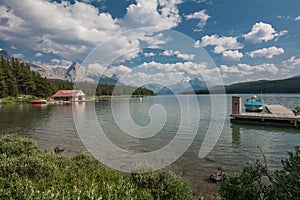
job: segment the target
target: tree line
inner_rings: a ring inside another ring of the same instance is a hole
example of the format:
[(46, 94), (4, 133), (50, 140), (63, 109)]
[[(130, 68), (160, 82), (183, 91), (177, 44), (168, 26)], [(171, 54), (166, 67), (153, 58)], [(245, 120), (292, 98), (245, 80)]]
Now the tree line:
[(0, 98), (9, 97), (16, 97), (19, 95), (32, 95), (38, 97), (46, 98), (52, 96), (56, 91), (61, 90), (71, 90), (75, 88), (80, 89), (89, 96), (114, 95), (154, 95), (153, 91), (149, 90), (145, 88), (139, 88), (128, 86), (119, 86), (98, 84), (86, 83), (79, 83), (74, 86), (74, 83), (70, 82), (54, 80), (50, 80), (45, 77), (43, 77), (38, 73), (31, 70), (29, 64), (22, 62), (14, 58), (8, 59), (0, 58)]
[(223, 93), (225, 88), (225, 90), (226, 94), (241, 94), (262, 93), (300, 93), (300, 78), (298, 77), (294, 77), (296, 78), (292, 78), (277, 80), (263, 80), (247, 82), (238, 83), (230, 85), (220, 86), (216, 86), (209, 89), (196, 90), (194, 91), (189, 92), (185, 92), (185, 94), (193, 93), (198, 94), (209, 94), (210, 92), (217, 93)]

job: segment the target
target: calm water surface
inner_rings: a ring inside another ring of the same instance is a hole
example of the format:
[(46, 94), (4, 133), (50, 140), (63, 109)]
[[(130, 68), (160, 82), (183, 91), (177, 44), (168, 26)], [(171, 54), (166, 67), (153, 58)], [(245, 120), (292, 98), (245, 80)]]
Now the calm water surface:
[[(227, 94), (227, 112), (222, 133), (216, 145), (206, 158), (201, 159), (197, 157), (210, 121), (210, 96), (201, 95), (197, 96), (198, 104), (191, 105), (190, 115), (200, 114), (201, 118), (197, 134), (191, 146), (184, 154), (184, 155), (169, 167), (173, 170), (182, 172), (183, 175), (189, 178), (193, 186), (194, 191), (203, 186), (203, 182), (210, 174), (215, 172), (221, 168), (226, 171), (232, 172), (241, 170), (245, 163), (258, 157), (262, 159), (262, 155), (258, 148), (260, 147), (266, 158), (270, 169), (274, 169), (280, 166), (280, 160), (287, 157), (287, 151), (292, 151), (294, 146), (300, 145), (300, 129), (256, 126), (252, 125), (234, 125), (230, 124), (229, 118), (231, 110), (231, 96)], [(64, 155), (74, 155), (79, 152), (87, 152), (80, 140), (75, 127), (72, 112), (72, 105), (0, 105), (0, 134), (15, 133), (36, 139), (41, 147), (45, 149), (52, 149), (59, 144), (64, 145), (65, 149)], [(111, 110), (111, 101), (102, 101), (94, 103), (84, 103), (76, 105), (75, 108), (85, 109), (88, 113), (90, 109), (95, 109), (99, 123), (110, 140), (121, 148), (136, 152), (148, 152), (159, 149), (166, 145), (176, 134), (180, 123), (181, 111), (179, 107), (178, 101), (175, 96), (145, 97), (142, 102), (138, 99), (134, 99), (130, 100), (130, 114), (135, 123), (141, 126), (147, 126), (151, 121), (149, 115), (149, 108), (155, 104), (160, 104), (165, 110), (167, 114), (167, 119), (162, 129), (153, 137), (146, 139), (138, 139), (130, 136), (122, 132), (114, 122)], [(300, 95), (289, 94), (275, 95), (264, 95), (265, 102), (268, 104), (281, 104), (291, 109), (300, 104)], [(199, 123), (192, 118), (187, 121), (192, 126)], [(124, 99), (120, 98), (117, 102), (121, 109), (124, 103)], [(193, 106), (199, 106), (200, 113), (193, 113)], [(180, 96), (188, 102), (190, 96)], [(156, 117), (160, 118), (161, 113), (158, 113)], [(250, 95), (238, 95), (243, 97), (247, 97)], [(222, 126), (216, 123), (215, 126)], [(183, 131), (189, 132), (189, 129)]]

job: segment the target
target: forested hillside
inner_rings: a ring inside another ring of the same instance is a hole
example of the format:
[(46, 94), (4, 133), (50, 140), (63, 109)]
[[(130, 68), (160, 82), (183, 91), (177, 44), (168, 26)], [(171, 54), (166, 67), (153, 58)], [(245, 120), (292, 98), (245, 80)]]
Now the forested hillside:
[[(295, 77), (295, 78), (286, 79), (278, 80), (263, 80), (250, 82), (238, 83), (224, 86), (226, 93), (229, 94), (254, 93), (300, 93), (300, 78)], [(202, 89), (204, 90), (196, 90), (195, 93), (198, 94), (208, 94), (210, 90), (206, 89)], [(222, 86), (216, 86), (210, 89), (215, 92), (222, 91)], [(190, 92), (185, 92), (188, 93)]]
[[(33, 96), (46, 98), (51, 96), (58, 90), (69, 90), (73, 89), (74, 84), (70, 82), (56, 81), (52, 80), (42, 77), (38, 73), (31, 71), (29, 65), (18, 60), (14, 58), (7, 60), (1, 57), (0, 64), (0, 98), (11, 96), (16, 97), (19, 95), (33, 95)], [(139, 88), (128, 86), (101, 85), (89, 83), (80, 83), (76, 85), (77, 88), (82, 90), (89, 96), (94, 95), (98, 96), (103, 95), (132, 95), (154, 95), (153, 91), (143, 88)]]
[(0, 98), (11, 96), (17, 97), (19, 94), (32, 95), (40, 97), (47, 97), (52, 95), (56, 91), (56, 87), (54, 83), (45, 78), (41, 77), (38, 73), (31, 71), (29, 65), (23, 63), (18, 60), (13, 58), (8, 60), (1, 58), (0, 63)]

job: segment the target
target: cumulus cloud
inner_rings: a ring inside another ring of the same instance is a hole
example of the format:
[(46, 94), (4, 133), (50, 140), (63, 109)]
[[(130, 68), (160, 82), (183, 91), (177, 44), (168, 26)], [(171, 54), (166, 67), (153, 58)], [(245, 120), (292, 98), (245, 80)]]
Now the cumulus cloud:
[[(120, 23), (123, 27), (130, 28), (153, 27), (161, 29), (169, 29), (178, 25), (181, 20), (178, 9), (175, 6), (178, 2), (171, 1), (167, 2), (166, 1), (148, 0), (137, 0), (137, 4), (131, 4), (128, 8), (124, 18), (119, 20)], [(158, 6), (164, 6), (160, 10), (156, 10)]]
[(268, 73), (277, 74), (279, 70), (274, 64), (267, 63), (259, 65), (252, 65), (240, 63), (232, 66), (222, 65), (220, 67), (221, 72), (227, 75), (237, 75), (241, 77), (245, 77), (250, 78), (262, 76), (264, 73)]
[(201, 47), (201, 43), (200, 40), (198, 40), (194, 43), (193, 47), (196, 48), (200, 48)]
[(25, 59), (25, 56), (23, 54), (19, 53), (11, 55), (16, 58), (23, 59)]
[(273, 47), (259, 49), (251, 52), (249, 52), (249, 56), (252, 58), (259, 57), (265, 57), (270, 59), (274, 57), (272, 56), (280, 55), (284, 53), (285, 52), (283, 48), (278, 48), (274, 46), (271, 46)]
[(180, 58), (184, 60), (192, 60), (196, 57), (195, 56), (194, 54), (186, 54), (179, 52), (181, 51), (166, 50), (162, 53), (162, 55), (167, 56), (177, 56), (175, 57)]
[(217, 68), (209, 68), (206, 63), (195, 63), (188, 61), (184, 62), (170, 63), (161, 63), (153, 61), (151, 62), (145, 62), (139, 65), (134, 68), (129, 68), (123, 65), (116, 65), (112, 67), (108, 68), (101, 64), (95, 63), (87, 65), (88, 72), (100, 75), (104, 75), (110, 77), (115, 74), (119, 77), (120, 82), (128, 84), (133, 86), (137, 86), (140, 84), (146, 84), (153, 83), (160, 84), (166, 86), (174, 85), (182, 80), (191, 79), (195, 77), (202, 78), (209, 81), (210, 83), (215, 81), (216, 84), (220, 84), (220, 77), (217, 76), (218, 70)]
[[(143, 0), (137, 0), (137, 4), (132, 4), (128, 7), (125, 15), (123, 19), (114, 18), (108, 13), (102, 12), (97, 8), (92, 5), (77, 1), (70, 3), (67, 1), (58, 2), (27, 0), (2, 0), (0, 7), (0, 36), (7, 44), (18, 43), (19, 46), (43, 53), (52, 53), (70, 59), (74, 59), (83, 58), (96, 45), (115, 35), (133, 28), (154, 27), (156, 29), (148, 30), (139, 30), (127, 35), (123, 34), (122, 38), (118, 38), (110, 47), (111, 53), (117, 52), (115, 51), (123, 52), (127, 49), (131, 50), (139, 48), (140, 41), (144, 41), (150, 46), (157, 46), (163, 43), (160, 36), (156, 32), (176, 27), (181, 19), (176, 5), (183, 1), (176, 0), (166, 1), (159, 1), (153, 0), (149, 1)], [(122, 48), (124, 51), (119, 51)], [(133, 57), (137, 55), (132, 54)]]
[(231, 51), (233, 50), (229, 50), (222, 52), (222, 56), (227, 59), (231, 60), (238, 61), (243, 57), (243, 53), (242, 53), (237, 50)]
[(251, 31), (248, 33), (244, 35), (245, 40), (255, 43), (266, 42), (274, 39), (286, 34), (288, 32), (285, 30), (278, 32), (272, 27), (272, 25), (262, 22), (258, 22), (253, 25)]
[(187, 20), (193, 19), (197, 19), (199, 20), (198, 27), (203, 28), (206, 24), (207, 20), (211, 18), (207, 13), (207, 11), (205, 10), (201, 10), (199, 11), (185, 16)]
[(300, 58), (295, 58), (297, 57), (293, 56), (288, 59), (282, 62), (282, 66), (289, 69), (300, 69)]
[(278, 67), (271, 63), (266, 63), (258, 65), (251, 65), (242, 63), (238, 63), (240, 64), (229, 66), (225, 65), (221, 65), (219, 69), (224, 79), (224, 80), (227, 84), (235, 82), (240, 82), (258, 80), (265, 79), (266, 77), (270, 77), (270, 73), (271, 74), (275, 77), (278, 75), (279, 71)]
[(299, 16), (295, 18), (295, 21), (300, 21), (300, 16)]
[(72, 57), (71, 55), (85, 53), (90, 47), (90, 46), (101, 41), (106, 37), (110, 36), (112, 32), (114, 32), (120, 29), (115, 20), (108, 13), (99, 13), (98, 9), (90, 5), (84, 3), (78, 2), (71, 4), (67, 2), (58, 3), (45, 1), (23, 0), (24, 1), (10, 0), (11, 1), (5, 0), (0, 9), (5, 9), (9, 19), (7, 23), (10, 26), (0, 26), (0, 35), (4, 40), (8, 42), (12, 41), (16, 42), (21, 46), (46, 53), (53, 53), (61, 56)]
[(42, 53), (38, 52), (36, 54), (35, 52), (35, 57), (42, 57), (44, 55)]
[(205, 47), (211, 45), (211, 46), (215, 46), (214, 49), (214, 53), (219, 54), (225, 52), (223, 51), (231, 50), (242, 49), (243, 47), (243, 45), (237, 41), (237, 37), (230, 37), (222, 36), (220, 37), (216, 35), (210, 35), (212, 36), (205, 35), (201, 40), (201, 45)]
[(151, 52), (149, 53), (144, 53), (144, 56), (147, 57), (152, 57), (156, 55), (155, 53)]

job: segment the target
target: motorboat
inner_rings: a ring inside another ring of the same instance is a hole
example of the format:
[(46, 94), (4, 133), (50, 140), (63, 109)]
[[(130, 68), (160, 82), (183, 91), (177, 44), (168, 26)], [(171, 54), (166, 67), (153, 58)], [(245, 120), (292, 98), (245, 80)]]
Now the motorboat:
[(263, 110), (264, 108), (264, 102), (262, 98), (259, 98), (255, 95), (251, 96), (253, 97), (247, 98), (247, 99), (243, 101), (245, 108), (246, 111), (255, 112), (259, 112)]

